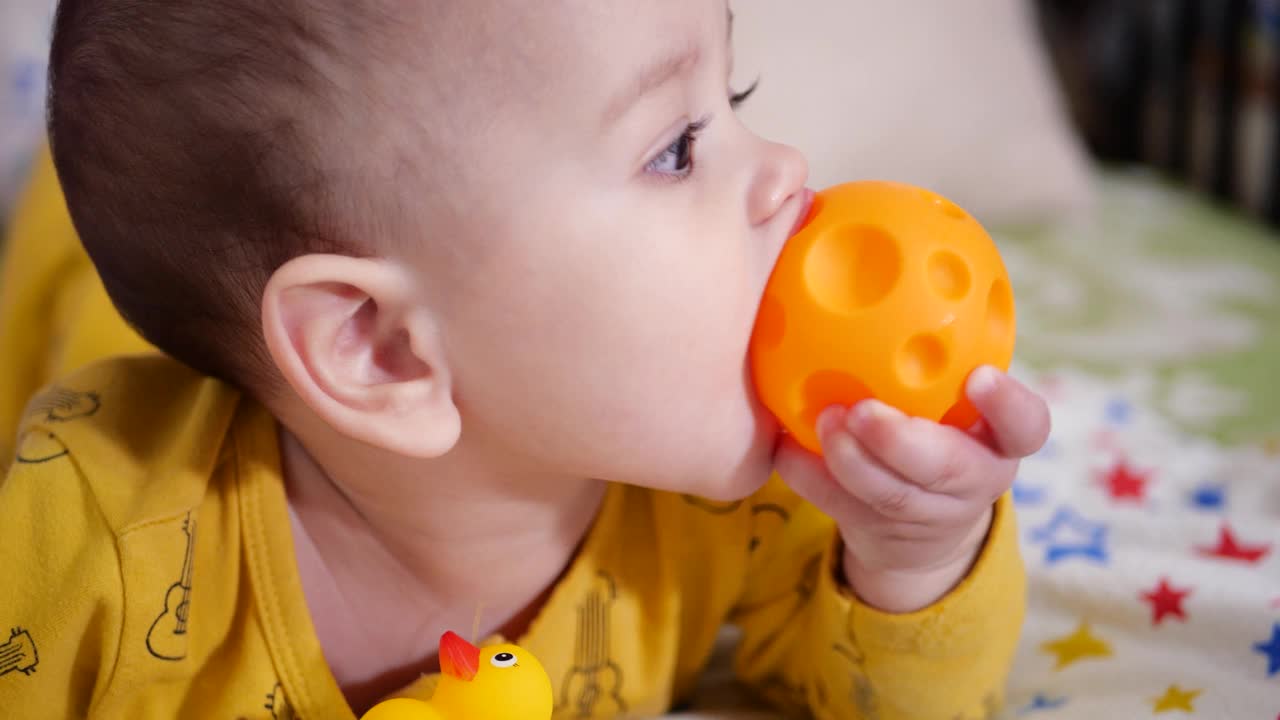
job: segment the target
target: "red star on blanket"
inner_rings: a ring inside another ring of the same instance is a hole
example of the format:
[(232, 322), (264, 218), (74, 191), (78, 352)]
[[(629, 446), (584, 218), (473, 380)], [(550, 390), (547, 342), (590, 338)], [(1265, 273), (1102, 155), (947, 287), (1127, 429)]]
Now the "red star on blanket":
[(1188, 618), (1181, 603), (1193, 591), (1189, 588), (1185, 589), (1177, 589), (1170, 586), (1167, 578), (1162, 578), (1154, 590), (1142, 592), (1141, 597), (1152, 605), (1152, 625), (1160, 625), (1165, 617), (1170, 615), (1184, 621)]
[(1137, 470), (1130, 467), (1124, 459), (1119, 459), (1113, 466), (1100, 477), (1099, 481), (1110, 495), (1113, 500), (1140, 503), (1144, 502), (1146, 498), (1146, 489), (1153, 471), (1147, 470)]
[(1229, 524), (1224, 524), (1221, 529), (1217, 547), (1209, 547), (1201, 546), (1196, 548), (1198, 552), (1204, 555), (1221, 559), (1236, 560), (1252, 564), (1256, 564), (1269, 554), (1272, 548), (1271, 543), (1256, 543), (1252, 544), (1239, 542)]

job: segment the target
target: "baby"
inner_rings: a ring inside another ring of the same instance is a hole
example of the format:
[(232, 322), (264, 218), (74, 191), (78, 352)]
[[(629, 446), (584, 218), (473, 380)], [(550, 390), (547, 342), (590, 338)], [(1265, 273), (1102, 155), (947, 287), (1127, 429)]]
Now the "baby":
[(966, 390), (986, 419), (968, 433), (906, 416), (872, 400), (820, 416), (823, 460), (782, 435), (750, 389), (745, 358), (758, 302), (778, 252), (809, 210), (804, 157), (753, 135), (732, 112), (748, 93), (730, 89), (732, 16), (723, 0), (396, 1), (382, 0), (63, 0), (54, 31), (49, 118), (54, 158), (75, 226), (120, 314), (165, 353), (96, 363), (35, 398), (26, 412), (15, 463), (0, 488), (0, 621), (17, 628), (0, 652), (0, 709), (19, 718), (352, 718), (387, 696), (429, 697), (441, 632), (470, 629), (479, 610), (481, 638), (512, 638), (541, 658), (553, 681), (557, 719), (658, 715), (687, 697), (727, 621), (740, 627), (739, 676), (778, 706), (824, 718), (987, 718), (999, 704), (1023, 617), (1024, 581), (1008, 493), (1019, 459), (1039, 449), (1049, 429), (1041, 398), (991, 367), (974, 372)]

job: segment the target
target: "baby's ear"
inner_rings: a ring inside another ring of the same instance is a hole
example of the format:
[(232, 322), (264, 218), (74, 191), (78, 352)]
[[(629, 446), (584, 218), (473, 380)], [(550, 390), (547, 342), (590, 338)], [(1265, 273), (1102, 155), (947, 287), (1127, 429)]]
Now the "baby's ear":
[(458, 441), (461, 419), (453, 398), (450, 373), (434, 315), (418, 302), (410, 275), (391, 261), (331, 255), (307, 255), (289, 261), (272, 275), (262, 300), (262, 322), (266, 345), (285, 380), (312, 411), (336, 430), (356, 440), (409, 457), (431, 458), (446, 454)]

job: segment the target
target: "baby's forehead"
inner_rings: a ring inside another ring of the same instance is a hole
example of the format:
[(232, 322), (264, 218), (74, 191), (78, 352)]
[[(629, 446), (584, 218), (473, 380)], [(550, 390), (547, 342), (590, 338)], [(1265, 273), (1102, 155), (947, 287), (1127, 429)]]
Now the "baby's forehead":
[[(621, 90), (636, 73), (674, 48), (698, 46), (724, 21), (725, 0), (550, 0), (533, 3), (522, 0), (470, 0), (437, 4), (419, 26), (421, 33), (411, 30), (402, 40), (420, 59), (419, 69), (426, 75), (424, 89), (455, 108), (477, 112), (494, 112), (514, 103), (544, 108), (555, 99), (596, 104), (599, 113), (611, 92)], [(593, 109), (580, 104), (583, 112)]]

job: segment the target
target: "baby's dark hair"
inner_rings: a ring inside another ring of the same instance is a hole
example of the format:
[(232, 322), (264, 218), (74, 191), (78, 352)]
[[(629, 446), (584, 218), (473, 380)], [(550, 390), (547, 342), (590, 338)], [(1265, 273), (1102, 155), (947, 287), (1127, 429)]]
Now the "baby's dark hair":
[(50, 61), (49, 130), (55, 163), (74, 225), (119, 312), (152, 344), (196, 369), (260, 392), (276, 375), (263, 345), (259, 312), (262, 290), (273, 272), (290, 259), (313, 251), (362, 255), (350, 218), (360, 211), (353, 190), (361, 184), (352, 163), (329, 162), (330, 121), (350, 105), (369, 104), (342, 68), (368, 60), (354, 56), (387, 21), (375, 3), (311, 0), (61, 0), (56, 17)]

